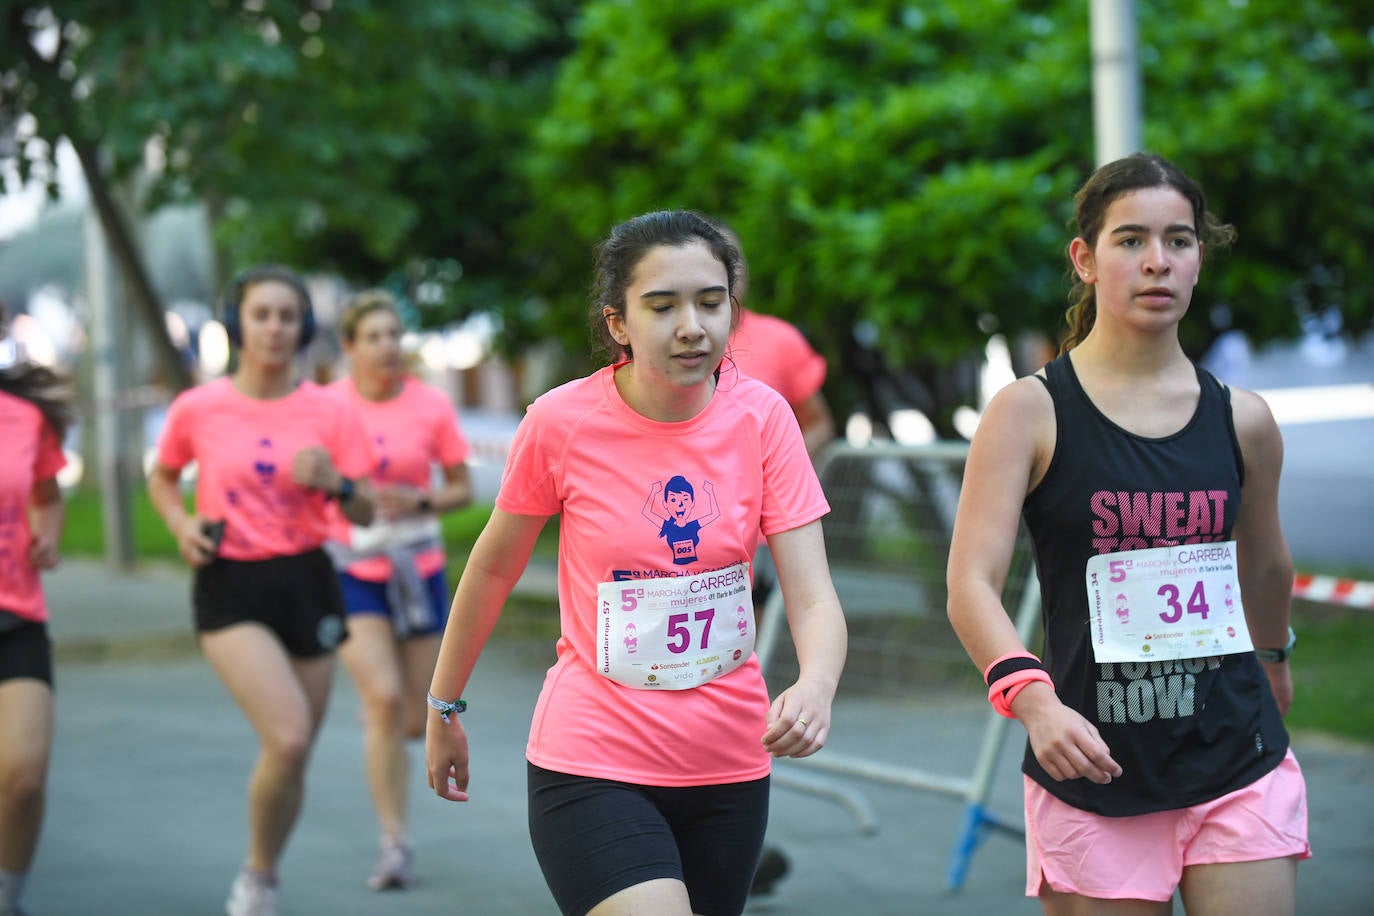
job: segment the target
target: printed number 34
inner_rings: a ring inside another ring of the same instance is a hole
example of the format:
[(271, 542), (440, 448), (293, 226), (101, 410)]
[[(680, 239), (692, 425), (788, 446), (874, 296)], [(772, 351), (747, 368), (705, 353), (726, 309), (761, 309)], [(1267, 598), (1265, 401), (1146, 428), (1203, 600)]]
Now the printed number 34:
[[(687, 625), (689, 618), (687, 613), (669, 614), (667, 631), (670, 641), (667, 646), (670, 652), (677, 654), (687, 651), (691, 645), (691, 632)], [(696, 612), (691, 617), (698, 621), (704, 622), (701, 635), (700, 650), (708, 649), (710, 628), (714, 615), (714, 608), (707, 608)]]
[[(1181, 593), (1178, 587), (1172, 584), (1166, 584), (1159, 587), (1157, 594), (1163, 597), (1170, 609), (1166, 612), (1160, 613), (1159, 616), (1165, 623), (1174, 624), (1181, 620), (1185, 610), (1179, 601)], [(1210, 609), (1206, 599), (1203, 581), (1197, 581), (1186, 606), (1187, 613), (1197, 614), (1205, 620), (1209, 613)]]

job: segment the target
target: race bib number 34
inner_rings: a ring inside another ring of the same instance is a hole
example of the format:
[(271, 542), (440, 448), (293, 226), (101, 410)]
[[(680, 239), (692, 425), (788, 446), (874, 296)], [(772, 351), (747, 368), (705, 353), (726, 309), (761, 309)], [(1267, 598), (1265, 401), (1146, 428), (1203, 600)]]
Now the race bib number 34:
[(1235, 541), (1195, 544), (1101, 554), (1090, 559), (1085, 570), (1094, 660), (1100, 663), (1187, 659), (1252, 651), (1253, 647), (1245, 619), (1237, 573)]
[(599, 583), (598, 592), (597, 671), (604, 676), (631, 688), (680, 690), (698, 686), (724, 675), (747, 662), (754, 649), (755, 629), (748, 565), (743, 562), (725, 569), (688, 576)]

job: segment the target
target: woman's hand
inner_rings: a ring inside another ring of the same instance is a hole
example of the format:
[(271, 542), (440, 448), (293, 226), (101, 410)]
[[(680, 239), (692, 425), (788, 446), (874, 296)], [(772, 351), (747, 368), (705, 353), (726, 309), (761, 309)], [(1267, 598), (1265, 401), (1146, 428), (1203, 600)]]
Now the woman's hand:
[(1012, 702), (1013, 710), (1026, 727), (1032, 750), (1037, 761), (1056, 782), (1082, 777), (1099, 784), (1107, 784), (1123, 773), (1120, 765), (1111, 757), (1109, 749), (1096, 728), (1076, 711), (1063, 704), (1047, 684), (1033, 683), (1021, 691)]
[(387, 484), (374, 486), (373, 494), (375, 507), (381, 518), (388, 521), (421, 514), (421, 507), (425, 494), (421, 489), (406, 485)]
[(28, 554), (29, 563), (37, 570), (51, 570), (58, 564), (60, 555), (58, 539), (47, 536), (35, 530), (33, 535)]
[(427, 717), (425, 750), (425, 758), (429, 785), (440, 798), (456, 802), (468, 802), (469, 754), (467, 737), (458, 714), (451, 714), (449, 723), (444, 722), (437, 711), (431, 709)]
[(193, 568), (198, 568), (209, 564), (215, 557), (217, 550), (217, 544), (205, 531), (204, 527), (206, 519), (194, 514), (184, 517), (173, 534), (176, 539), (179, 552), (185, 562)]
[(329, 452), (321, 446), (311, 446), (302, 449), (295, 454), (292, 464), (291, 475), (293, 481), (303, 486), (319, 490), (332, 495), (338, 492), (342, 482), (340, 473), (335, 468)]
[(769, 710), (766, 730), (762, 738), (763, 747), (774, 757), (806, 757), (819, 751), (827, 741), (831, 717), (831, 706), (833, 692), (800, 680), (775, 698)]

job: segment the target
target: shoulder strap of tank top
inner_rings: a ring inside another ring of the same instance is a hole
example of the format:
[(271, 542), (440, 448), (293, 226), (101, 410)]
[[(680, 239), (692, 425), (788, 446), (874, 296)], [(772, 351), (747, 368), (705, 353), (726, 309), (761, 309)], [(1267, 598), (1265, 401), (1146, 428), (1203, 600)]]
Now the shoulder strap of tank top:
[(1236, 465), (1239, 482), (1243, 486), (1245, 478), (1245, 468), (1243, 454), (1235, 428), (1230, 388), (1204, 367), (1195, 366), (1203, 392), (1203, 397), (1210, 399), (1219, 395), (1220, 409), (1225, 421), (1228, 438)]

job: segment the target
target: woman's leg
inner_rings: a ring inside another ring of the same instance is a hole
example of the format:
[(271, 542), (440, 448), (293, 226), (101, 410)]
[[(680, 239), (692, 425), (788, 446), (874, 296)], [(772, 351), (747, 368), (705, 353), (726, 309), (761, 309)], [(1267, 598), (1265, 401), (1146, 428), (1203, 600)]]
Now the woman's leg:
[(276, 635), (258, 623), (242, 623), (200, 635), (205, 656), (258, 735), (261, 749), (249, 783), (250, 842), (247, 866), (260, 873), (272, 874), (298, 815), (304, 794), (303, 777), (310, 750), (324, 714), (334, 666), (332, 654), (305, 659), (290, 658)]
[(1046, 882), (1042, 887), (1040, 898), (1043, 912), (1048, 916), (1168, 916), (1172, 911), (1171, 901), (1157, 901), (1133, 899), (1106, 899), (1089, 897), (1077, 894), (1061, 893), (1051, 890)]
[(405, 737), (412, 738), (424, 738), (428, 711), (426, 697), (438, 658), (442, 633), (408, 638), (401, 643), (404, 683)]
[[(0, 681), (0, 871), (16, 877), (16, 881), (28, 871), (37, 846), (45, 807), (45, 786), (53, 735), (54, 707), (52, 690), (48, 684), (35, 678), (21, 677)], [(2, 895), (5, 889), (0, 886), (0, 909), (6, 903)]]
[(637, 916), (648, 913), (659, 914), (663, 916), (688, 916), (692, 911), (685, 883), (674, 879), (662, 878), (647, 881), (621, 890), (600, 902), (588, 912), (588, 916)]
[(349, 638), (341, 646), (340, 655), (359, 692), (364, 712), (363, 756), (370, 790), (382, 834), (399, 836), (405, 829), (406, 767), (402, 737), (405, 720), (401, 658), (389, 617), (375, 614), (353, 614), (348, 619)]
[(1180, 889), (1185, 910), (1191, 916), (1293, 916), (1296, 910), (1297, 855), (1288, 857), (1246, 862), (1188, 866), (1185, 870)]

